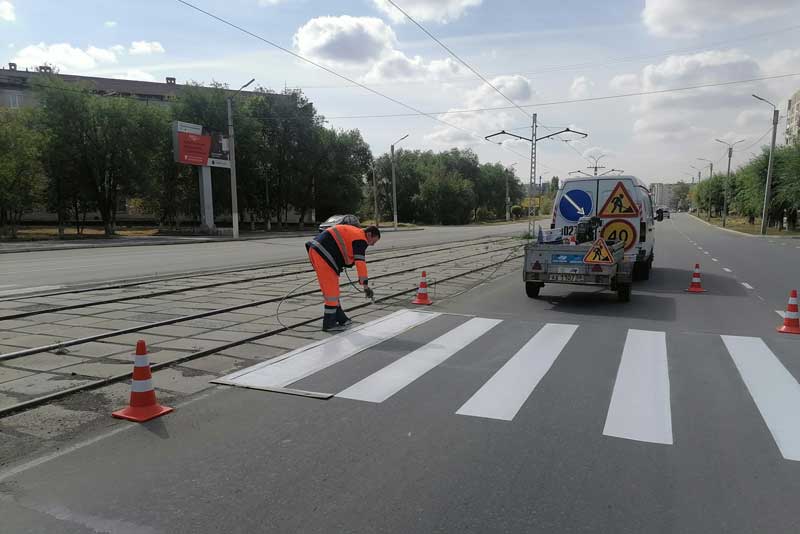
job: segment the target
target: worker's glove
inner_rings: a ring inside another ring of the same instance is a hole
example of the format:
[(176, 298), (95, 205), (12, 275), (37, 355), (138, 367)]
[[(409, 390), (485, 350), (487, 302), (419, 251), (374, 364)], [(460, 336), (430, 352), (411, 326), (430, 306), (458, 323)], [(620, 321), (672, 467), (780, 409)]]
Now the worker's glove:
[(365, 296), (370, 299), (374, 299), (374, 292), (369, 286), (365, 286), (364, 289)]

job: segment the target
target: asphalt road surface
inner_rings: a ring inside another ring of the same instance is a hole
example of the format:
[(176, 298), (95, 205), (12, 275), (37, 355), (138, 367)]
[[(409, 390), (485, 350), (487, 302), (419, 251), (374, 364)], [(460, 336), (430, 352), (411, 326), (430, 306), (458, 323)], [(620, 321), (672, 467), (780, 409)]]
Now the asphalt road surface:
[[(0, 296), (15, 294), (27, 290), (47, 290), (70, 285), (184, 273), (202, 270), (232, 268), (260, 263), (269, 264), (298, 260), (305, 257), (304, 243), (311, 237), (291, 237), (253, 240), (171, 245), (79, 249), (18, 253), (0, 255)], [(455, 227), (429, 227), (416, 231), (383, 232), (382, 239), (374, 250), (385, 250), (394, 247), (420, 246), (452, 241), (485, 237), (492, 235), (517, 235), (527, 230), (527, 222), (515, 224)]]
[[(519, 275), (507, 276), (440, 305), (410, 312), (419, 325), (395, 331), (399, 316), (386, 318), (372, 332), (384, 331), (385, 340), (354, 354), (351, 345), (365, 341), (352, 331), (350, 341), (324, 346), (322, 359), (307, 361), (302, 354), (258, 371), (259, 379), (336, 396), (325, 400), (239, 388), (217, 388), (163, 418), (69, 445), (60, 452), (0, 472), (0, 514), (5, 532), (167, 532), (171, 533), (264, 532), (436, 532), (783, 533), (800, 531), (800, 337), (775, 333), (789, 290), (800, 285), (800, 241), (761, 240), (722, 232), (682, 214), (658, 226), (655, 269), (650, 281), (636, 284), (631, 303), (617, 303), (615, 294), (572, 286), (545, 286), (540, 300), (526, 298)], [(694, 262), (702, 265), (705, 294), (686, 294)]]

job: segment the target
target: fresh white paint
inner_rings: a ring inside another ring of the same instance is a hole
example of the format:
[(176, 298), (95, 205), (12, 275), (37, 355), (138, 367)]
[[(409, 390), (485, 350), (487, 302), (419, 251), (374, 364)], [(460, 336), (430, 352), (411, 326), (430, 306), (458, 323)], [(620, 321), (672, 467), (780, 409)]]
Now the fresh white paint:
[(463, 415), (511, 421), (521, 408), (535, 388), (551, 367), (578, 327), (577, 325), (557, 324), (548, 323), (534, 336), (475, 393), (456, 413)]
[(603, 432), (604, 435), (646, 442), (665, 444), (673, 444), (670, 397), (670, 387), (665, 332), (648, 331), (629, 329), (618, 370)]
[(800, 385), (761, 338), (723, 335), (722, 339), (735, 364), (763, 419), (771, 433), (783, 457), (790, 460), (800, 461), (800, 395)]
[(436, 313), (402, 310), (387, 316), (344, 332), (338, 335), (313, 343), (290, 352), (284, 356), (267, 361), (236, 372), (221, 378), (226, 384), (254, 387), (285, 387), (315, 373), (440, 315)]
[(379, 403), (384, 401), (439, 365), (503, 321), (492, 319), (474, 318), (388, 365), (339, 393), (335, 396), (356, 400)]
[(742, 282), (741, 285), (747, 289), (751, 290), (754, 289), (751, 285), (745, 282)]

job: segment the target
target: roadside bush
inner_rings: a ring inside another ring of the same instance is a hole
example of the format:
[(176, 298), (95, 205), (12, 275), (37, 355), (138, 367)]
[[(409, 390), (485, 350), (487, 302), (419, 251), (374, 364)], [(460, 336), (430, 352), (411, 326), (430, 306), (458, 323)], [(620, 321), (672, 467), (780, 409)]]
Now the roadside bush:
[(514, 219), (518, 219), (523, 215), (524, 209), (521, 205), (515, 205), (511, 207), (511, 213)]

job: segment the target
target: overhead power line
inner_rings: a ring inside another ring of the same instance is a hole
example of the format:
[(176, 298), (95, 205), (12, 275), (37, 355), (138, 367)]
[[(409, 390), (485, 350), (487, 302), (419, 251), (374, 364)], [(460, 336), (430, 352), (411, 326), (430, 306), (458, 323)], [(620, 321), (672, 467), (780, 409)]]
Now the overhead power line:
[(392, 0), (385, 0), (398, 10), (410, 21), (448, 53), (492, 89), (527, 117), (530, 117), (530, 113), (521, 107), (504, 93), (495, 85), (474, 68), (417, 21), (396, 3)]
[[(713, 48), (734, 43), (760, 39), (800, 29), (800, 24), (734, 39), (712, 42), (699, 47), (689, 47), (664, 50), (654, 53), (635, 56), (626, 56), (590, 62), (546, 66), (537, 70), (519, 73), (518, 74), (528, 76), (573, 70), (603, 67), (618, 64), (635, 62), (664, 57), (679, 53), (694, 53), (712, 50)], [(306, 89), (339, 89), (352, 87), (348, 85), (318, 85), (299, 83), (295, 87)], [(398, 83), (407, 84), (426, 84), (430, 82), (423, 80), (413, 81), (396, 81), (379, 84), (372, 84), (372, 86), (380, 86), (395, 87)], [(469, 76), (454, 76), (438, 80), (442, 82), (455, 82), (469, 80)], [(501, 72), (493, 76), (503, 75)]]
[[(178, 2), (209, 17), (271, 46), (296, 58), (363, 89), (373, 94), (412, 111), (414, 115), (422, 115), (443, 124), (448, 127), (461, 131), (480, 141), (485, 141), (478, 134), (460, 126), (448, 122), (436, 116), (436, 114), (423, 111), (381, 92), (323, 65), (301, 55), (221, 17), (199, 7), (186, 0), (175, 0)], [(528, 158), (514, 151), (507, 149), (518, 156)]]
[[(687, 91), (705, 88), (735, 85), (792, 77), (800, 76), (800, 72), (792, 73), (746, 79), (712, 83), (649, 91), (642, 91), (576, 99), (561, 100), (522, 105), (523, 108), (533, 108), (617, 99), (625, 98)], [(515, 108), (510, 106), (500, 106), (496, 107), (474, 108), (429, 112), (424, 114), (446, 115), (451, 114), (463, 114), (509, 110)], [(336, 119), (397, 118), (418, 116), (418, 113), (399, 113), (395, 114), (355, 115), (326, 117), (331, 120)], [(525, 129), (531, 127), (526, 125)]]

